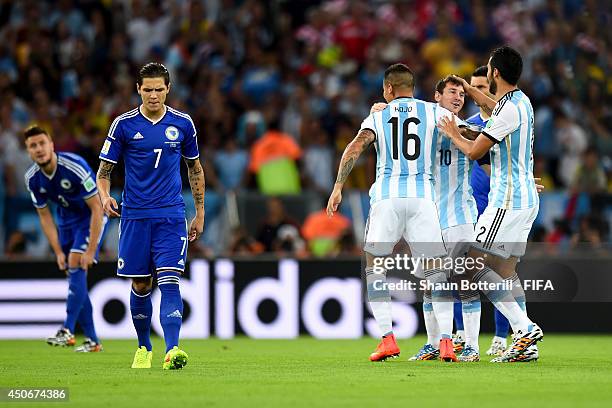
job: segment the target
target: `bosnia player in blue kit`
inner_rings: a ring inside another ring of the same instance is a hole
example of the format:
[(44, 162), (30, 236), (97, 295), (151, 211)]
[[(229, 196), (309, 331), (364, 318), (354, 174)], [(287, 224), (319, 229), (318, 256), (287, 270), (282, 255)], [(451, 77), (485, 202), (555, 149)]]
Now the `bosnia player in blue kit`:
[[(160, 319), (166, 345), (166, 354), (162, 367), (166, 369), (179, 369), (186, 365), (188, 356), (179, 346), (179, 333), (182, 322), (183, 304), (179, 288), (180, 277), (185, 267), (188, 241), (194, 241), (201, 235), (204, 225), (204, 174), (199, 158), (195, 125), (189, 115), (164, 104), (170, 88), (170, 77), (166, 67), (157, 63), (147, 63), (139, 72), (136, 86), (143, 103), (138, 107), (117, 117), (112, 123), (100, 154), (101, 163), (98, 172), (98, 185), (104, 210), (109, 216), (120, 217), (117, 275), (132, 278), (130, 309), (139, 344), (131, 368), (150, 368), (152, 359), (150, 336), (152, 311), (151, 294), (154, 276), (161, 292)], [(187, 164), (189, 180), (196, 207), (196, 215), (187, 230), (180, 172), (181, 156)], [(121, 158), (125, 163), (125, 184), (122, 196), (121, 215), (117, 203), (110, 195), (110, 178), (112, 170)]]
[[(72, 153), (54, 152), (54, 145), (48, 133), (40, 127), (32, 126), (24, 132), (25, 144), (31, 159), (35, 162), (25, 173), (25, 182), (40, 219), (42, 228), (55, 254), (59, 269), (67, 272), (69, 287), (66, 305), (67, 315), (63, 325), (54, 336), (48, 338), (46, 343), (56, 346), (75, 346), (74, 331), (77, 320), (86, 335), (85, 342), (74, 350), (80, 352), (97, 352), (103, 349), (96, 334), (92, 314), (92, 306), (88, 293), (86, 272), (96, 260), (105, 220), (93, 172), (84, 159)], [(57, 204), (56, 220), (57, 228), (48, 205), (49, 200)]]

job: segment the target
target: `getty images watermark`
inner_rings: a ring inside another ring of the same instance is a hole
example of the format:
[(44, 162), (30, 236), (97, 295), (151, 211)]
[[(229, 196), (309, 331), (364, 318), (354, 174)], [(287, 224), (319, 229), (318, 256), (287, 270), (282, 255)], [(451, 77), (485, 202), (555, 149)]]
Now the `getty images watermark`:
[[(447, 271), (451, 271), (456, 275), (464, 275), (468, 271), (475, 271), (480, 270), (486, 266), (485, 262), (486, 254), (481, 257), (451, 257), (433, 258), (422, 256), (413, 257), (406, 254), (398, 254), (391, 256), (374, 258), (372, 271), (376, 274), (382, 274), (388, 271), (407, 272), (420, 278), (419, 273), (427, 268)], [(485, 292), (494, 291), (511, 291), (513, 287), (513, 282), (507, 278), (499, 282), (489, 282), (483, 281), (473, 282), (468, 279), (461, 279), (436, 283), (423, 279), (417, 282), (404, 279), (389, 282), (383, 279), (377, 279), (372, 282), (374, 290), (407, 291), (481, 291)], [(548, 279), (525, 279), (522, 283), (525, 290), (535, 290), (554, 291), (555, 289), (552, 281)]]
[(413, 274), (420, 268), (422, 270), (426, 265), (430, 265), (429, 269), (451, 270), (458, 274), (462, 274), (469, 270), (479, 270), (485, 267), (485, 257), (452, 257), (432, 258), (423, 256), (413, 257), (406, 254), (396, 254), (395, 256), (381, 257), (374, 258), (373, 269), (373, 273), (383, 273), (388, 270), (407, 271)]

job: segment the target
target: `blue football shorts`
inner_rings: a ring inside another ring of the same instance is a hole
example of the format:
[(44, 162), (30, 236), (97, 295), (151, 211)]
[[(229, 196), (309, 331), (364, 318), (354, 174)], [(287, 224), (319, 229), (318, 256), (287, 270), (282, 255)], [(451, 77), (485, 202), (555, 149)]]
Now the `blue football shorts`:
[(187, 239), (187, 224), (185, 218), (158, 218), (154, 219), (121, 219), (119, 226), (119, 245), (117, 269), (117, 275), (124, 277), (152, 277), (154, 272), (161, 270), (172, 270), (183, 272), (185, 267), (188, 243)]
[[(58, 228), (58, 232), (60, 245), (65, 255), (67, 256), (72, 252), (81, 254), (85, 252), (89, 244), (90, 226), (89, 219), (88, 221), (67, 227)], [(105, 215), (103, 219), (102, 229), (99, 238), (94, 261), (97, 262), (99, 253), (103, 240), (108, 219)]]

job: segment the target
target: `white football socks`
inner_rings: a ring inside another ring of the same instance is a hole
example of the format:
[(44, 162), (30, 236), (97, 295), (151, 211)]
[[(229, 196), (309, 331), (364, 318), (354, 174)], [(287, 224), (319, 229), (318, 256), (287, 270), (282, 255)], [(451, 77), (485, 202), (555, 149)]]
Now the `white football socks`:
[(478, 291), (466, 291), (464, 292), (460, 292), (462, 307), (462, 313), (464, 328), (466, 346), (470, 346), (479, 352), (479, 337), (481, 313), (481, 305), (480, 296)]
[(514, 332), (517, 333), (519, 330), (523, 332), (528, 331), (532, 323), (525, 312), (516, 301), (511, 290), (507, 290), (503, 288), (504, 279), (489, 267), (485, 266), (483, 269), (475, 274), (473, 280), (475, 282), (486, 282), (487, 284), (495, 283), (497, 289), (483, 291), (496, 308), (507, 318)]
[(434, 348), (439, 349), (440, 332), (433, 308), (431, 294), (424, 293), (423, 298), (423, 310), (424, 320), (427, 336), (427, 344), (431, 344)]
[(381, 336), (392, 334), (392, 318), (391, 299), (388, 289), (382, 284), (386, 283), (386, 271), (382, 273), (374, 273), (373, 268), (367, 267), (365, 270), (366, 274), (366, 278), (368, 301), (375, 319), (381, 331)]
[(429, 283), (434, 285), (434, 289), (432, 289), (432, 305), (434, 314), (438, 324), (440, 334), (440, 338), (452, 338), (454, 300), (451, 289), (435, 288), (436, 285), (448, 283), (446, 272), (438, 269), (435, 269), (424, 272), (426, 278)]

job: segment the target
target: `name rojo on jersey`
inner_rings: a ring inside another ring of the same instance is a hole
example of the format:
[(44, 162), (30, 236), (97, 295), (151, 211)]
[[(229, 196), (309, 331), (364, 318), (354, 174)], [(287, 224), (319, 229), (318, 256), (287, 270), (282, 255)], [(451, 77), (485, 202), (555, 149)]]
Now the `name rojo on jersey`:
[(453, 115), (452, 113), (436, 104), (413, 98), (402, 97), (391, 101), (384, 110), (370, 114), (362, 123), (361, 129), (369, 129), (376, 135), (375, 146), (377, 154), (376, 179), (370, 190), (371, 203), (388, 198), (425, 198), (435, 201), (434, 171), (436, 166), (438, 139), (439, 135), (436, 124), (441, 117)]
[(143, 115), (139, 107), (123, 114), (113, 121), (100, 154), (100, 159), (116, 164), (122, 157), (125, 165), (125, 184), (122, 196), (122, 218), (130, 219), (145, 218), (184, 218), (184, 206), (180, 168), (181, 157), (192, 159), (199, 158), (195, 125), (189, 115), (165, 105), (166, 112), (158, 121), (152, 121)]
[(536, 188), (533, 172), (534, 114), (529, 98), (520, 90), (516, 89), (507, 93), (498, 101), (483, 133), (496, 143), (490, 150), (491, 164), (491, 177), (489, 197), (489, 204), (495, 208), (510, 209), (526, 209), (539, 205), (539, 199)]

